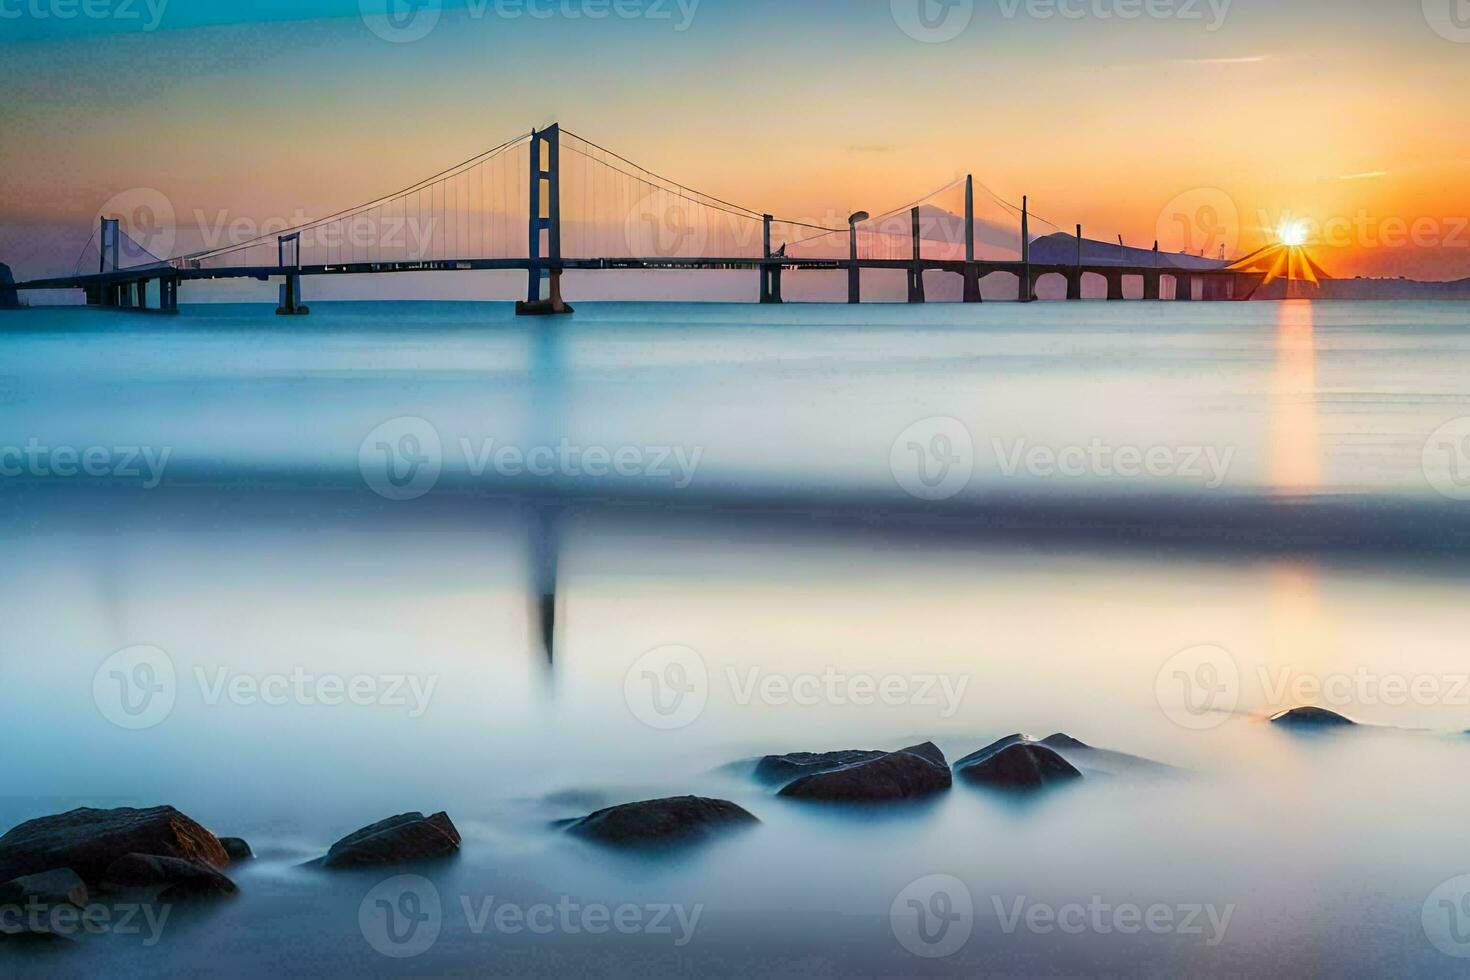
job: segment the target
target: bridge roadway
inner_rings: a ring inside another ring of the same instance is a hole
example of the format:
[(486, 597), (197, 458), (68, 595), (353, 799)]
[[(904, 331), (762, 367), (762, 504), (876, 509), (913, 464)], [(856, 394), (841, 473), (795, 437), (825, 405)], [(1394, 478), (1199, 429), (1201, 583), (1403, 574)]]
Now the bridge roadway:
[[(557, 260), (518, 258), (355, 262), (293, 266), (235, 266), (207, 267), (151, 265), (85, 275), (39, 279), (14, 284), (17, 290), (81, 289), (86, 292), (89, 304), (145, 312), (177, 312), (178, 283), (189, 281), (281, 278), (294, 288), (301, 277), (422, 272), (495, 271), (547, 272), (558, 278), (562, 271), (708, 270), (759, 271), (762, 277), (761, 302), (782, 302), (780, 285), (782, 272), (811, 271), (846, 272), (852, 280), (854, 270), (884, 270), (909, 272), (909, 302), (925, 302), (922, 273), (933, 271), (952, 273), (964, 278), (966, 302), (979, 302), (979, 281), (998, 272), (1017, 278), (1019, 300), (1035, 299), (1035, 285), (1046, 275), (1061, 275), (1067, 282), (1067, 299), (1080, 301), (1082, 276), (1093, 273), (1106, 280), (1108, 300), (1124, 300), (1123, 279), (1135, 276), (1143, 281), (1143, 299), (1159, 299), (1162, 278), (1176, 281), (1176, 299), (1193, 299), (1193, 281), (1203, 282), (1202, 297), (1207, 300), (1245, 299), (1253, 290), (1250, 276), (1235, 271), (1095, 263), (1069, 264), (979, 260), (839, 258), (673, 257), (577, 258), (564, 256)], [(160, 306), (148, 309), (145, 302), (147, 282), (159, 281)], [(855, 288), (850, 297), (856, 302), (861, 297)]]

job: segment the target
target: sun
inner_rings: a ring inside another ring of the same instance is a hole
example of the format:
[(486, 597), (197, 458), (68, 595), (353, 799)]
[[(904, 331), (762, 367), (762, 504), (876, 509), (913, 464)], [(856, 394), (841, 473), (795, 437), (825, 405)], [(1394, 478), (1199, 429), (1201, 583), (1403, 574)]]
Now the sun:
[(1307, 244), (1309, 235), (1307, 226), (1304, 221), (1286, 221), (1277, 230), (1277, 236), (1280, 244), (1293, 248), (1303, 247)]

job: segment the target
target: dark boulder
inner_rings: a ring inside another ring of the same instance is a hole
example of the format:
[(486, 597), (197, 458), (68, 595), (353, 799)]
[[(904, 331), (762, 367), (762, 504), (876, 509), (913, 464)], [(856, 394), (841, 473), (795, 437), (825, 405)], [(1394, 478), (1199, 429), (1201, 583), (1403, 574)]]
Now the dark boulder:
[(1082, 778), (1082, 773), (1052, 749), (1038, 743), (1024, 741), (1010, 744), (978, 760), (957, 765), (955, 774), (972, 784), (1015, 790), (1033, 790)]
[(219, 840), (232, 862), (254, 859), (254, 855), (250, 845), (245, 840), (235, 837), (223, 837)]
[(835, 769), (803, 776), (783, 788), (778, 795), (801, 800), (848, 803), (867, 803), (890, 802), (923, 798), (949, 789), (952, 784), (951, 772), (942, 752), (932, 743), (925, 743)]
[(568, 833), (605, 845), (635, 848), (697, 843), (715, 837), (721, 833), (757, 824), (758, 819), (741, 807), (729, 801), (688, 796), (624, 804), (600, 810), (568, 824)]
[(196, 861), (215, 868), (225, 868), (231, 860), (217, 838), (206, 829), (171, 806), (144, 809), (123, 808), (107, 810), (85, 808), (32, 820), (13, 828), (0, 839), (0, 881), (70, 867), (85, 883), (95, 886), (117, 859), (134, 853)]
[(114, 861), (104, 874), (104, 884), (108, 891), (125, 894), (144, 893), (154, 900), (174, 900), (225, 897), (234, 895), (238, 890), (232, 881), (213, 867), (198, 861), (164, 856), (132, 853)]
[(338, 841), (319, 862), (322, 867), (336, 869), (391, 866), (449, 857), (457, 853), (461, 843), (460, 835), (447, 814), (442, 812), (426, 818), (422, 813), (414, 812), (389, 818), (359, 830)]
[(844, 750), (824, 753), (803, 752), (766, 756), (757, 763), (753, 775), (756, 780), (769, 785), (784, 785), (798, 778), (820, 772), (829, 771), (857, 763), (875, 760), (884, 756), (885, 752), (873, 750)]
[(0, 883), (0, 906), (23, 906), (33, 902), (46, 906), (62, 905), (67, 904), (84, 907), (89, 903), (88, 887), (72, 869), (55, 869)]
[(1270, 720), (1274, 724), (1292, 728), (1313, 729), (1344, 727), (1355, 727), (1356, 723), (1341, 715), (1325, 709), (1314, 707), (1301, 707), (1280, 713)]
[(1072, 750), (1091, 750), (1091, 746), (1069, 735), (1058, 733), (1041, 740), (1039, 744), (1059, 751)]

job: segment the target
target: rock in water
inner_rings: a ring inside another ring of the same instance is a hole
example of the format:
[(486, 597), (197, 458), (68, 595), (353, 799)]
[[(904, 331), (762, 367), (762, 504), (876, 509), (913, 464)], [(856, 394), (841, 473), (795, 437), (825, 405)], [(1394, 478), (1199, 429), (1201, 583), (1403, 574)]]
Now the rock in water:
[(121, 893), (146, 892), (154, 900), (170, 900), (223, 897), (234, 895), (238, 890), (233, 882), (214, 868), (199, 861), (134, 853), (125, 856), (112, 863), (104, 874), (105, 885), (109, 891)]
[(219, 840), (232, 862), (253, 859), (254, 855), (250, 845), (245, 840), (235, 837), (223, 837)]
[(85, 883), (95, 886), (114, 862), (131, 853), (192, 860), (218, 869), (228, 866), (231, 860), (215, 835), (171, 806), (146, 809), (123, 808), (108, 810), (85, 808), (24, 822), (0, 838), (0, 881), (70, 867)]
[(635, 848), (695, 843), (712, 838), (723, 832), (757, 824), (758, 819), (741, 807), (729, 801), (688, 796), (619, 805), (597, 811), (568, 825), (568, 833), (606, 845)]
[(451, 856), (458, 852), (462, 840), (459, 833), (446, 813), (442, 812), (426, 818), (422, 813), (414, 812), (389, 818), (359, 830), (337, 842), (320, 861), (322, 868), (339, 869), (399, 865)]
[(1062, 733), (1058, 733), (1041, 740), (1039, 744), (1057, 750), (1091, 750), (1091, 746), (1069, 735)]
[(1345, 717), (1329, 710), (1315, 707), (1301, 707), (1278, 714), (1271, 719), (1272, 723), (1289, 727), (1306, 728), (1356, 727), (1356, 723)]
[(1037, 790), (1048, 786), (1082, 778), (1082, 773), (1049, 747), (1029, 741), (1010, 742), (980, 758), (968, 757), (956, 766), (956, 775), (973, 784), (1016, 790)]
[(885, 755), (883, 751), (861, 750), (844, 750), (824, 753), (802, 752), (767, 756), (758, 761), (753, 775), (756, 780), (771, 785), (783, 785), (803, 776), (836, 769), (856, 763), (875, 760)]
[(84, 908), (89, 902), (89, 893), (85, 884), (72, 869), (58, 869), (19, 878), (0, 884), (0, 906), (23, 906), (33, 901), (45, 906), (69, 904)]
[(926, 743), (835, 769), (803, 776), (783, 788), (778, 795), (795, 799), (829, 802), (858, 803), (892, 802), (922, 798), (949, 789), (952, 784), (951, 772), (942, 752), (932, 743)]

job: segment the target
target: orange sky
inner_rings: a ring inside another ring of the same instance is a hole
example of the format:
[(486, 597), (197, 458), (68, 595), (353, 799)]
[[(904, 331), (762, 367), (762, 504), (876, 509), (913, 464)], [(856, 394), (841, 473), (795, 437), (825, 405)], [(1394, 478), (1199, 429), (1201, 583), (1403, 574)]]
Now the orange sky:
[[(806, 3), (703, 0), (681, 31), (672, 19), (503, 18), (448, 9), (435, 30), (414, 43), (386, 43), (355, 17), (71, 36), (0, 44), (0, 86), (9, 102), (0, 142), (0, 227), (17, 221), (88, 225), (102, 202), (120, 191), (152, 187), (167, 197), (177, 214), (264, 218), (324, 214), (378, 196), (552, 119), (693, 187), (776, 214), (823, 219), (861, 209), (885, 211), (967, 172), (1009, 199), (1030, 193), (1035, 210), (1065, 228), (1080, 221), (1092, 237), (1148, 244), (1218, 248), (1216, 232), (1240, 255), (1286, 218), (1307, 219), (1328, 239), (1316, 252), (1330, 273), (1470, 277), (1470, 136), (1462, 101), (1470, 86), (1470, 47), (1437, 34), (1417, 3), (1301, 2), (1235, 1), (1218, 27), (1185, 18), (1038, 18), (1007, 0), (977, 0), (969, 27), (947, 43), (924, 43), (904, 34), (885, 0), (810, 0)], [(1085, 12), (1128, 0), (1076, 0)]]

